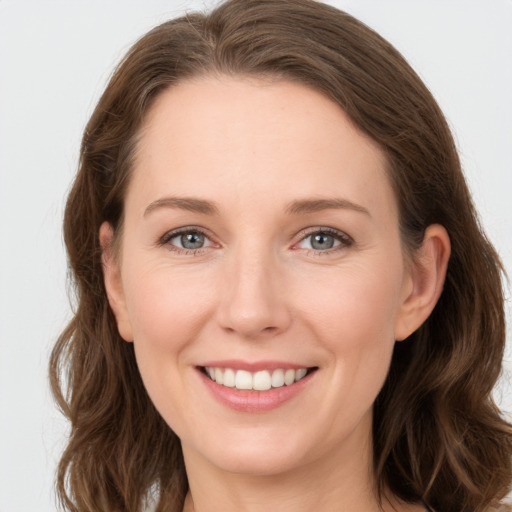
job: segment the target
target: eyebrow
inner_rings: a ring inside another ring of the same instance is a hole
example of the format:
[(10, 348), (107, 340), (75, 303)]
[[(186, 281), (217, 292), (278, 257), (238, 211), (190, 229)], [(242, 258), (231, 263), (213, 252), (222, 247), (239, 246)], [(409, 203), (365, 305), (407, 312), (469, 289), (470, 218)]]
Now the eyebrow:
[[(296, 215), (306, 214), (331, 209), (348, 209), (365, 214), (371, 217), (370, 212), (362, 206), (345, 199), (337, 198), (331, 198), (327, 199), (308, 199), (296, 200), (289, 203), (285, 210), (287, 214)], [(175, 208), (207, 215), (219, 215), (219, 207), (213, 202), (201, 199), (188, 197), (174, 197), (159, 198), (148, 205), (144, 212), (144, 216), (146, 216), (155, 210), (162, 208)]]
[(144, 212), (144, 216), (145, 216), (154, 211), (161, 208), (175, 208), (208, 215), (219, 215), (219, 209), (215, 203), (205, 200), (196, 198), (184, 197), (166, 197), (154, 201), (148, 205)]
[(302, 214), (314, 213), (320, 211), (331, 209), (350, 209), (364, 214), (371, 217), (369, 210), (362, 206), (345, 199), (340, 198), (318, 199), (306, 199), (293, 201), (287, 206), (286, 211), (289, 214), (299, 215)]

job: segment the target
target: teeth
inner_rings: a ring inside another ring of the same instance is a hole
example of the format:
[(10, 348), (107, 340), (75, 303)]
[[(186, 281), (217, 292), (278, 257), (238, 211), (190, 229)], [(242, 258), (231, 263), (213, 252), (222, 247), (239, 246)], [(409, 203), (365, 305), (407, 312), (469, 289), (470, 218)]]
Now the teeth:
[(260, 371), (255, 373), (253, 379), (253, 389), (261, 391), (265, 391), (271, 389), (271, 377), (269, 371)]
[(230, 387), (235, 387), (236, 382), (235, 373), (232, 369), (226, 369), (224, 372), (223, 380), (222, 384), (225, 386)]
[(234, 370), (230, 368), (205, 367), (206, 372), (211, 379), (221, 385), (242, 390), (250, 390), (265, 391), (274, 388), (278, 388), (285, 385), (289, 386), (305, 377), (307, 373), (307, 368), (302, 368), (297, 370), (291, 369), (284, 370), (282, 369), (277, 369), (273, 371), (264, 370), (253, 373), (243, 370)]
[(297, 370), (295, 374), (295, 381), (297, 381), (303, 378), (307, 373), (307, 369), (303, 368), (298, 370)]
[(248, 390), (252, 389), (253, 385), (253, 380), (252, 375), (249, 371), (240, 370), (236, 372), (235, 379), (235, 388), (242, 390)]
[(271, 383), (272, 387), (281, 387), (283, 386), (285, 382), (284, 375), (284, 371), (280, 369), (278, 369), (273, 372), (272, 377)]
[(287, 369), (284, 375), (284, 381), (287, 386), (290, 385), (295, 382), (295, 370), (291, 369)]

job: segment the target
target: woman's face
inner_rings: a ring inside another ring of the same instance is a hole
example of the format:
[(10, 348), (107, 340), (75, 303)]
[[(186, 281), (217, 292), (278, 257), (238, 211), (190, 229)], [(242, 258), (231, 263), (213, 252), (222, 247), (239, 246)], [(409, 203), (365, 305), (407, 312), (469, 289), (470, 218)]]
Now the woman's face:
[[(397, 205), (385, 171), (385, 158), (375, 143), (357, 130), (338, 106), (315, 91), (298, 84), (223, 77), (184, 82), (164, 92), (153, 105), (143, 128), (125, 204), (125, 218), (119, 259), (107, 266), (107, 287), (122, 337), (134, 343), (138, 366), (149, 396), (165, 420), (181, 439), (186, 461), (197, 461), (230, 471), (263, 474), (273, 474), (342, 455), (357, 458), (371, 452), (372, 405), (385, 379), (395, 341), (409, 335), (405, 309), (413, 284), (404, 264), (398, 225)], [(108, 238), (108, 227), (102, 226), (103, 239)]]

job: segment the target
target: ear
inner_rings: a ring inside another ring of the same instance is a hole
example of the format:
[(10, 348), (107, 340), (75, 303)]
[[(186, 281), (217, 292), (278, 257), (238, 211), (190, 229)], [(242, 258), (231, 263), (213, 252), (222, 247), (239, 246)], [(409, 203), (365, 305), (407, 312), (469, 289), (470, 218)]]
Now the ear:
[(114, 235), (112, 227), (108, 222), (104, 222), (101, 226), (99, 232), (99, 236), (102, 253), (102, 258), (104, 281), (105, 286), (109, 303), (116, 319), (118, 330), (122, 338), (126, 341), (133, 341), (133, 337), (131, 325), (126, 305), (121, 275), (121, 271), (119, 262), (114, 253), (113, 246)]
[(435, 224), (427, 227), (421, 247), (414, 256), (410, 266), (406, 291), (395, 325), (395, 340), (400, 341), (406, 338), (420, 327), (429, 316), (434, 308), (442, 292), (451, 250), (450, 241), (447, 231), (443, 226)]

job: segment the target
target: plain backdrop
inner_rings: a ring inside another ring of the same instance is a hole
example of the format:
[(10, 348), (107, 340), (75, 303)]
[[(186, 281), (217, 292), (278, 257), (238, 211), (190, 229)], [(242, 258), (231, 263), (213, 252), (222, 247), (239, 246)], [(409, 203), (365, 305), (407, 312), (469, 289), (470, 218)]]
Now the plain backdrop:
[[(61, 227), (64, 200), (76, 168), (81, 132), (115, 64), (134, 41), (153, 26), (186, 10), (212, 6), (213, 1), (143, 0), (106, 1), (92, 0), (0, 0), (0, 512), (43, 512), (57, 509), (52, 494), (55, 465), (66, 436), (66, 424), (54, 407), (47, 385), (47, 362), (51, 346), (70, 315), (66, 289), (66, 259), (62, 244)], [(452, 126), (482, 222), (512, 274), (512, 2), (508, 0), (341, 0), (329, 2), (346, 10), (376, 29), (403, 53), (434, 93)], [(510, 376), (505, 375), (495, 395), (508, 415), (512, 410)], [(506, 368), (512, 372), (509, 335), (509, 348)]]

